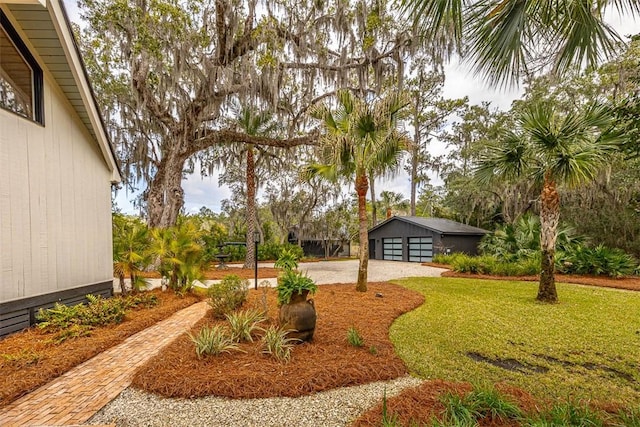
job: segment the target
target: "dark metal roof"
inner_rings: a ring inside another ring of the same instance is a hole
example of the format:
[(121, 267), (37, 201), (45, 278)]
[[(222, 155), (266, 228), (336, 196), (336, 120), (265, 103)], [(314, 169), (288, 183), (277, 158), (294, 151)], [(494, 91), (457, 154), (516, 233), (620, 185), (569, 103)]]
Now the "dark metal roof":
[(395, 216), (369, 229), (369, 233), (379, 228), (392, 221), (401, 221), (416, 225), (442, 234), (473, 235), (483, 235), (489, 232), (483, 229), (471, 226), (447, 219), (430, 217), (404, 216)]

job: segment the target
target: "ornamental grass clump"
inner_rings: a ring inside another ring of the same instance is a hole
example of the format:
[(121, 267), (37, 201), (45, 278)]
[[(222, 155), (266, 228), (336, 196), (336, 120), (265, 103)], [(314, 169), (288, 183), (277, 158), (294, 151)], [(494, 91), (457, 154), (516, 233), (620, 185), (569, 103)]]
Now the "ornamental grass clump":
[(267, 319), (260, 310), (254, 309), (252, 310), (248, 310), (226, 314), (226, 317), (230, 327), (232, 340), (236, 342), (253, 342), (253, 337), (258, 330), (260, 330), (259, 324)]
[(267, 354), (276, 359), (277, 361), (286, 363), (290, 361), (292, 350), (295, 344), (301, 340), (293, 338), (288, 338), (287, 335), (289, 331), (281, 329), (273, 325), (264, 330), (264, 334), (262, 338), (262, 353)]
[(189, 337), (195, 345), (195, 350), (198, 357), (199, 358), (210, 355), (219, 355), (223, 353), (229, 353), (233, 350), (239, 350), (239, 348), (225, 328), (219, 325), (216, 325), (211, 327), (205, 326), (201, 328), (197, 335), (193, 335), (189, 333)]

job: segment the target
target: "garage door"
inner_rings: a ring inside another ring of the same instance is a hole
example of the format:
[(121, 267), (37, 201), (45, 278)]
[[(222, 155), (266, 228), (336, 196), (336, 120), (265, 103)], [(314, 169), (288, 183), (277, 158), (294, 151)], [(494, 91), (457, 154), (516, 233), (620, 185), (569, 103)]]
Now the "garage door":
[(402, 253), (402, 238), (388, 238), (383, 240), (383, 260), (392, 260), (401, 261), (403, 260)]
[(415, 237), (413, 238), (408, 238), (409, 254), (409, 262), (431, 262), (433, 255), (433, 246), (432, 237)]

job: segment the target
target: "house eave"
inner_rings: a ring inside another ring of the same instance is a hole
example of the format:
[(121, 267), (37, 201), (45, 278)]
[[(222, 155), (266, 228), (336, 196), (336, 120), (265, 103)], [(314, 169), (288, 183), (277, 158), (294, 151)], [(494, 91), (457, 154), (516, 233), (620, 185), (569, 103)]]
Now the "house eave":
[(104, 121), (99, 111), (95, 97), (63, 4), (57, 0), (0, 0), (0, 5), (18, 25), (21, 31), (35, 50), (34, 54), (46, 67), (64, 94), (91, 136), (96, 142), (111, 174), (110, 182), (115, 183), (121, 182), (121, 173), (112, 144), (106, 132)]

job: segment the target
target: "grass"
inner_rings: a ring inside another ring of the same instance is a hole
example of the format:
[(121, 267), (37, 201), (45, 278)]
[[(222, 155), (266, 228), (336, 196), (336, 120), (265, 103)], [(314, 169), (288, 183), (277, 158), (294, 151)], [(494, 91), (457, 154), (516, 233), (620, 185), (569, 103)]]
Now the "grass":
[(541, 398), (568, 400), (585, 399), (636, 405), (640, 398), (640, 375), (637, 358), (640, 341), (640, 293), (607, 289), (558, 284), (560, 303), (553, 306), (535, 302), (537, 284), (528, 282), (430, 278), (412, 278), (397, 282), (425, 295), (425, 304), (398, 319), (392, 327), (390, 333), (398, 354), (407, 364), (410, 371), (423, 378), (440, 378), (450, 381), (469, 381), (476, 383), (505, 381), (522, 388)]

